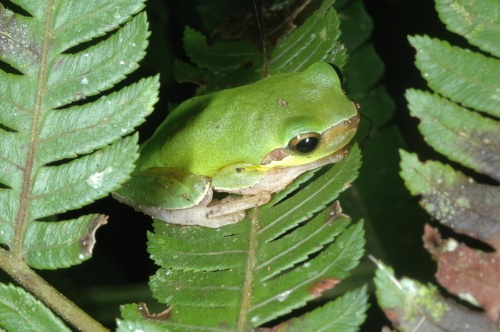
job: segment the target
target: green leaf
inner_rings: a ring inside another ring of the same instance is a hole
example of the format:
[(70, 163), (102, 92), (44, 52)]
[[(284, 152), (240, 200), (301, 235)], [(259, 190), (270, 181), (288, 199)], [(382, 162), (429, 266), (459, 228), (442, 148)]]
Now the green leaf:
[(416, 155), (401, 151), (401, 174), (407, 187), (413, 195), (422, 195), (421, 204), (433, 217), (459, 232), (471, 235), (480, 238), (489, 238), (500, 233), (500, 196), (498, 187), (484, 184), (480, 184), (449, 166), (435, 161), (419, 162)]
[(61, 267), (67, 267), (78, 264), (90, 258), (95, 244), (95, 232), (101, 226), (107, 223), (107, 217), (100, 215), (86, 215), (74, 220), (69, 220), (57, 222), (35, 222), (31, 224), (26, 233), (24, 240), (25, 259), (30, 266), (40, 269), (55, 269)]
[[(184, 41), (187, 54), (196, 67), (176, 60), (174, 71), (177, 80), (182, 82), (186, 81), (195, 82), (201, 86), (197, 93), (205, 93), (229, 87), (251, 83), (263, 77), (261, 66), (263, 62), (262, 54), (249, 41), (216, 41), (208, 47), (206, 37), (190, 28), (186, 28), (184, 34)], [(271, 53), (269, 61), (270, 73), (273, 74), (287, 72), (300, 71), (319, 61), (334, 63), (342, 68), (346, 61), (346, 49), (337, 41), (340, 35), (338, 15), (332, 7), (334, 1), (324, 1), (323, 5), (309, 17), (296, 29), (282, 39)]]
[[(32, 216), (36, 219), (42, 218), (80, 207), (106, 195), (111, 191), (118, 188), (119, 184), (127, 179), (134, 166), (129, 161), (130, 156), (134, 156), (137, 151), (137, 135), (116, 142), (92, 154), (81, 157), (59, 166), (46, 166), (41, 168), (34, 182), (31, 195), (32, 201)], [(60, 181), (51, 181), (58, 178)]]
[[(500, 87), (498, 80), (500, 73), (500, 60), (426, 36), (409, 37), (410, 42), (417, 50), (416, 63), (435, 94), (408, 89), (406, 95), (412, 115), (421, 119), (419, 129), (426, 141), (440, 153), (468, 168), (496, 179), (500, 179), (500, 146), (498, 140), (500, 108), (498, 103)], [(493, 330), (491, 322), (498, 320), (498, 298), (492, 285), (498, 277), (490, 271), (496, 271), (498, 250), (489, 253), (460, 244), (452, 238), (443, 241), (437, 228), (426, 226), (423, 238), (425, 247), (432, 255), (438, 266), (437, 278), (441, 285), (457, 296), (473, 299), (486, 313), (471, 312), (439, 296), (434, 289), (430, 295), (429, 289), (413, 282), (405, 289), (403, 283), (394, 282), (404, 293), (405, 301), (387, 303), (388, 294), (378, 295), (380, 305), (390, 312), (389, 318), (404, 330), (410, 330), (416, 326), (427, 331), (456, 330), (457, 326), (467, 325), (479, 330)], [(497, 185), (483, 184), (485, 177), (477, 182), (475, 172), (467, 172), (468, 176), (449, 165), (435, 161), (419, 162), (417, 155), (401, 151), (401, 175), (412, 196), (421, 195), (420, 203), (430, 215), (456, 232), (472, 237), (497, 249), (500, 230), (500, 189)], [(497, 30), (499, 3), (495, 1), (485, 1), (476, 6), (469, 1), (436, 1), (440, 17), (448, 26), (450, 30), (461, 33), (473, 44), (484, 50), (495, 52), (493, 30)], [(429, 305), (433, 303), (446, 303), (447, 309), (445, 313), (438, 307)], [(377, 288), (390, 288), (379, 281)], [(419, 298), (410, 293), (417, 289)]]
[[(136, 331), (140, 330), (147, 331), (184, 331), (189, 328), (180, 324), (171, 328), (166, 324), (161, 323), (170, 317), (171, 312), (170, 308), (159, 314), (151, 314), (148, 309), (145, 303), (141, 303), (139, 304), (129, 304), (120, 306), (121, 315), (127, 319), (125, 320), (117, 320), (118, 327), (117, 331)], [(208, 330), (201, 326), (200, 330)]]
[(420, 119), (419, 130), (425, 137), (427, 143), (452, 160), (460, 163), (464, 166), (473, 169), (478, 172), (500, 180), (500, 141), (497, 136), (500, 131), (500, 122), (482, 116), (478, 113), (470, 111), (442, 97), (424, 92), (410, 89), (406, 93), (411, 115)]
[(329, 0), (325, 0), (319, 9), (314, 12), (306, 21), (291, 33), (280, 41), (276, 48), (272, 51), (269, 64), (271, 74), (304, 70), (313, 63), (322, 61), (335, 64), (341, 68), (345, 65), (346, 59), (346, 49), (339, 43), (340, 31), (339, 27), (340, 22), (336, 11), (332, 8), (334, 1)]
[(340, 38), (349, 51), (350, 56), (351, 55), (356, 52), (359, 47), (365, 44), (370, 37), (373, 30), (373, 22), (363, 5), (363, 1), (347, 1), (347, 4), (339, 4), (339, 1), (335, 1), (335, 6), (340, 13), (339, 17), (341, 22), (341, 31), (342, 33)]
[(0, 284), (0, 326), (8, 331), (70, 331), (59, 318), (58, 318), (39, 301), (30, 294), (18, 287), (11, 285)]
[[(263, 226), (259, 232), (263, 236), (262, 240), (266, 242), (270, 242), (288, 230), (297, 226), (297, 224), (310, 217), (314, 213), (325, 207), (330, 202), (337, 198), (339, 193), (349, 188), (351, 183), (358, 176), (358, 170), (361, 165), (360, 154), (359, 148), (356, 146), (351, 149), (349, 159), (353, 163), (346, 166), (344, 162), (334, 165), (326, 174), (322, 182), (317, 180), (309, 184), (295, 195), (288, 199), (292, 207), (282, 204), (278, 204), (270, 211), (262, 210), (264, 221), (267, 226)], [(308, 205), (313, 198), (322, 203), (318, 205)], [(293, 219), (285, 219), (289, 216), (293, 216)], [(321, 191), (324, 195), (320, 195)]]
[(436, 0), (436, 8), (439, 14), (440, 19), (446, 24), (447, 29), (460, 35), (466, 38), (470, 44), (475, 45), (485, 52), (489, 52), (496, 57), (500, 57), (500, 46), (498, 42), (498, 32), (500, 29), (500, 21), (498, 18), (498, 2), (495, 0), (484, 0), (476, 2), (468, 0)]
[(368, 44), (359, 48), (351, 57), (349, 62), (346, 67), (346, 71), (350, 72), (348, 83), (348, 88), (354, 87), (359, 91), (365, 91), (373, 87), (380, 79), (383, 73), (384, 67), (380, 59), (376, 54), (375, 50), (372, 45)]
[(117, 323), (117, 327), (116, 331), (121, 332), (135, 332), (139, 331), (158, 332), (162, 332), (167, 331), (161, 326), (153, 322), (143, 321), (136, 321), (128, 320), (126, 321), (122, 320), (118, 320)]
[(148, 34), (145, 13), (135, 14), (144, 7), (142, 1), (104, 1), (91, 5), (80, 3), (70, 5), (64, 1), (54, 1), (49, 5), (43, 2), (19, 1), (15, 2), (32, 16), (24, 16), (13, 12), (0, 5), (0, 60), (12, 68), (12, 74), (0, 70), (0, 78), (4, 83), (0, 87), (0, 140), (2, 147), (0, 154), (0, 196), (3, 203), (0, 207), (0, 242), (35, 267), (52, 269), (77, 264), (89, 257), (93, 245), (83, 243), (93, 238), (95, 214), (70, 220), (43, 224), (40, 219), (78, 208), (106, 195), (127, 179), (137, 155), (137, 135), (122, 139), (152, 111), (152, 106), (157, 100), (158, 78), (148, 78), (114, 92), (96, 95), (111, 88), (138, 67), (138, 62), (144, 55)]
[(186, 27), (184, 34), (184, 47), (186, 52), (189, 57), (198, 67), (213, 70), (222, 70), (227, 71), (239, 69), (244, 63), (251, 62), (260, 56), (258, 49), (247, 41), (221, 41), (209, 47), (205, 36), (192, 28)]
[[(497, 78), (500, 74), (500, 61), (472, 51), (452, 46), (445, 42), (424, 36), (409, 37), (410, 42), (417, 50), (417, 64), (432, 89), (450, 99), (446, 99), (436, 94), (432, 95), (421, 91), (408, 90), (406, 95), (412, 115), (421, 119), (419, 129), (429, 144), (449, 158), (467, 167), (496, 179), (500, 179), (500, 147), (497, 136), (500, 129), (500, 122), (496, 119), (480, 115), (477, 111), (483, 111), (495, 116), (500, 116), (500, 108), (497, 103), (499, 87)], [(498, 233), (500, 197), (500, 187), (476, 183), (474, 179), (441, 163), (431, 161), (421, 164), (415, 156), (402, 152), (401, 175), (413, 195), (422, 195), (421, 205), (434, 217), (460, 232), (483, 239), (494, 237)], [(441, 19), (456, 27), (457, 14), (468, 17), (469, 23), (476, 27), (479, 34), (481, 29), (492, 29), (492, 25), (487, 24), (489, 15), (485, 12), (493, 13), (500, 9), (498, 2), (485, 1), (477, 9), (459, 1), (452, 1), (450, 8), (445, 9), (438, 4)], [(468, 32), (467, 36), (473, 39), (476, 34), (465, 28)], [(469, 110), (456, 104), (461, 103), (476, 110)], [(483, 35), (481, 43), (485, 43), (490, 38)], [(481, 25), (477, 25), (477, 20), (482, 20)], [(467, 12), (472, 9), (476, 14)]]
[(353, 291), (347, 292), (342, 296), (333, 301), (328, 302), (327, 304), (308, 313), (303, 316), (292, 319), (279, 325), (275, 330), (278, 332), (288, 332), (315, 331), (319, 332), (326, 331), (340, 331), (344, 332), (355, 331), (359, 331), (359, 327), (365, 318), (364, 314), (359, 314), (360, 308), (363, 308), (363, 312), (368, 309), (367, 301), (368, 297), (366, 287), (364, 287)]
[[(408, 37), (410, 42), (417, 50), (416, 64), (431, 88), (435, 91), (454, 101), (477, 110), (483, 111), (500, 118), (500, 111), (498, 105), (499, 94), (498, 89), (498, 77), (500, 77), (500, 60), (454, 46), (450, 46), (447, 42), (423, 36)], [(500, 6), (493, 6), (498, 10)]]
[[(144, 118), (152, 110), (146, 106), (156, 99), (158, 83), (156, 79), (147, 78), (128, 86), (118, 91), (102, 97), (94, 102), (78, 106), (69, 107), (63, 110), (47, 110), (45, 122), (53, 124), (53, 128), (41, 127), (41, 135), (44, 143), (40, 148), (41, 157), (50, 156), (57, 159), (75, 158), (80, 154), (89, 153), (114, 141), (118, 130), (124, 135), (131, 133), (136, 125), (142, 122)], [(67, 141), (68, 132), (75, 140)], [(78, 141), (80, 144), (71, 144)], [(44, 163), (51, 160), (43, 160)]]
[(144, 56), (149, 34), (146, 15), (138, 12), (145, 6), (142, 0), (106, 0), (93, 3), (57, 0), (45, 1), (12, 0), (0, 6), (0, 173), (0, 265), (12, 278), (45, 303), (38, 302), (30, 295), (13, 287), (0, 287), (2, 306), (0, 310), (0, 326), (9, 330), (58, 331), (68, 330), (45, 306), (49, 307), (79, 330), (102, 331), (103, 327), (42, 279), (32, 268), (55, 269), (78, 264), (92, 256), (96, 229), (107, 222), (107, 216), (95, 214), (58, 221), (57, 214), (81, 207), (105, 196), (127, 179), (137, 156), (137, 135), (129, 135), (152, 110), (158, 94), (158, 77), (150, 77), (128, 86), (121, 82), (138, 67), (138, 63)]
[(359, 150), (353, 149), (349, 157), (335, 165), (327, 172), (290, 197), (272, 207), (264, 206), (245, 220), (237, 224), (217, 229), (197, 227), (179, 227), (161, 222), (155, 222), (155, 233), (149, 236), (149, 249), (154, 260), (162, 267), (150, 281), (154, 297), (164, 304), (173, 305), (171, 317), (165, 324), (170, 327), (181, 323), (192, 328), (199, 326), (217, 326), (223, 321), (229, 324), (227, 330), (244, 329), (258, 326), (302, 306), (347, 277), (349, 270), (356, 266), (363, 250), (362, 222), (348, 227), (349, 220), (338, 207), (321, 212), (312, 218), (312, 211), (317, 211), (334, 199), (356, 176), (356, 169), (360, 165)]

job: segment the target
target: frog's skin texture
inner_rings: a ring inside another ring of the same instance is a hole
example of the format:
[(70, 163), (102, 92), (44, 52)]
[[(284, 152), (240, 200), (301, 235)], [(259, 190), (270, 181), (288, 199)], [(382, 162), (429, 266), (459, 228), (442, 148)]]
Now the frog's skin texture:
[[(347, 153), (347, 145), (354, 136), (359, 123), (358, 106), (345, 96), (340, 79), (333, 67), (325, 63), (317, 63), (302, 72), (274, 75), (249, 85), (192, 98), (179, 105), (159, 127), (151, 138), (142, 146), (137, 166), (130, 180), (113, 195), (118, 200), (155, 218), (175, 224), (217, 227), (237, 222), (245, 218), (245, 210), (268, 203), (272, 194), (282, 190), (301, 174), (312, 169), (340, 161)], [(213, 192), (236, 194), (217, 201), (213, 198)]]

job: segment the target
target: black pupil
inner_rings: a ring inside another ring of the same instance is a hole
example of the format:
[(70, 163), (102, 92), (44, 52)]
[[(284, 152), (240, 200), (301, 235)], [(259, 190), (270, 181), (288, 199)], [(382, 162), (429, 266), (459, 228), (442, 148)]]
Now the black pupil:
[(317, 146), (319, 141), (317, 137), (306, 137), (297, 143), (296, 148), (296, 150), (300, 153), (309, 153), (313, 151)]

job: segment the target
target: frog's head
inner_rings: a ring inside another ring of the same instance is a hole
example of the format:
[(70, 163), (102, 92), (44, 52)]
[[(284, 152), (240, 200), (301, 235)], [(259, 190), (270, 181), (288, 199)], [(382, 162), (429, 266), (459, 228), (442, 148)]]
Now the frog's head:
[(293, 166), (311, 163), (342, 151), (355, 135), (359, 122), (359, 105), (347, 98), (342, 89), (342, 75), (337, 68), (326, 63), (317, 63), (300, 73), (295, 73), (276, 79), (289, 80), (286, 85), (282, 84), (274, 86), (292, 86), (300, 83), (300, 86), (308, 86), (306, 94), (295, 95), (291, 92), (286, 90), (272, 92), (282, 96), (277, 102), (285, 115), (281, 120), (282, 130), (279, 138), (281, 147), (275, 149), (268, 153), (262, 161), (261, 166), (268, 168)]

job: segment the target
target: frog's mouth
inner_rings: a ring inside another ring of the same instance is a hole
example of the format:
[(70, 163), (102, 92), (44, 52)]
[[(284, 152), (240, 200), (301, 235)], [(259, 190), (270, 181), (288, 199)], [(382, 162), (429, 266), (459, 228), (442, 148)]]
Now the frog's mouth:
[(322, 133), (320, 141), (316, 149), (307, 155), (301, 155), (293, 154), (288, 148), (279, 148), (272, 151), (262, 159), (261, 165), (267, 168), (295, 166), (303, 164), (307, 164), (323, 158), (337, 153), (349, 143), (356, 133), (360, 120), (358, 108), (360, 107), (356, 105), (357, 112), (354, 116), (331, 127)]

